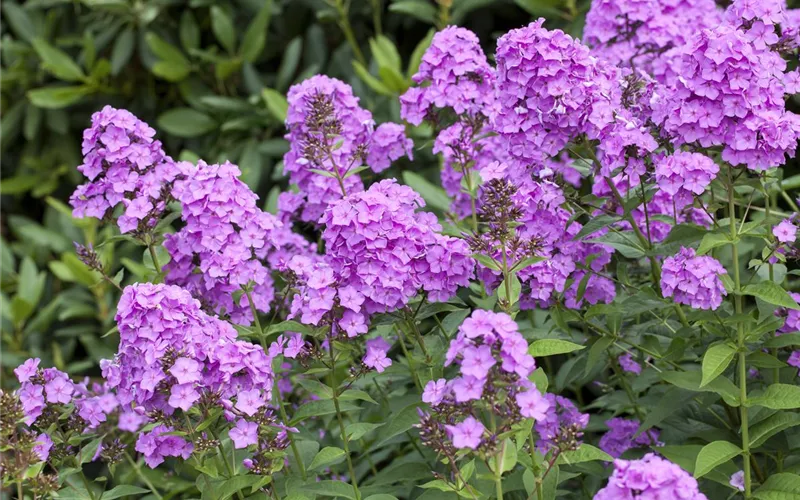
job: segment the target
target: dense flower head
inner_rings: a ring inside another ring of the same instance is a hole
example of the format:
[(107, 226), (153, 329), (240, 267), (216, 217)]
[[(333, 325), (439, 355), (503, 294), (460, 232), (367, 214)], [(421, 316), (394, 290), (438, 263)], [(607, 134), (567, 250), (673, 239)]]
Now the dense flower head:
[(594, 500), (615, 500), (639, 498), (646, 499), (706, 500), (706, 496), (699, 491), (697, 482), (692, 476), (677, 465), (652, 453), (645, 455), (642, 459), (630, 461), (618, 459), (614, 461), (614, 471), (607, 485), (594, 496)]
[(623, 371), (637, 375), (641, 374), (642, 368), (640, 364), (634, 359), (630, 353), (626, 353), (621, 356), (617, 359)]
[(626, 451), (632, 448), (657, 446), (661, 445), (658, 441), (659, 433), (656, 429), (650, 429), (636, 436), (637, 431), (640, 425), (639, 420), (622, 418), (616, 417), (605, 422), (609, 430), (604, 434), (599, 443), (599, 447), (614, 458), (618, 458)]
[(498, 40), (496, 57), (497, 63), (497, 113), (493, 127), (506, 141), (509, 153), (524, 164), (535, 164), (548, 157), (557, 155), (569, 141), (586, 132), (595, 137), (598, 131), (614, 119), (612, 96), (617, 94), (619, 71), (608, 65), (599, 63), (587, 47), (560, 30), (549, 31), (543, 27), (544, 20), (540, 19), (524, 28), (509, 31)]
[(664, 87), (653, 101), (653, 120), (662, 126), (675, 145), (698, 144), (703, 147), (722, 146), (722, 159), (734, 165), (744, 165), (756, 172), (784, 164), (786, 153), (793, 157), (800, 134), (800, 118), (785, 109), (784, 95), (786, 91), (783, 81), (786, 63), (777, 52), (756, 43), (743, 31), (726, 24), (711, 29), (705, 29), (694, 36), (675, 56), (672, 63), (677, 76)]
[(170, 434), (174, 429), (161, 423), (149, 431), (139, 434), (135, 446), (135, 450), (143, 454), (145, 462), (149, 467), (154, 468), (163, 463), (166, 457), (181, 457), (186, 460), (190, 457), (193, 450), (193, 445), (183, 437)]
[(703, 194), (708, 186), (719, 171), (719, 166), (709, 157), (699, 153), (678, 151), (673, 154), (662, 158), (656, 163), (655, 170), (656, 181), (659, 188), (672, 196), (675, 203), (681, 208), (692, 203), (694, 197)]
[(374, 172), (378, 173), (388, 168), (392, 162), (404, 156), (408, 157), (409, 160), (413, 160), (413, 141), (405, 135), (405, 129), (402, 125), (395, 123), (388, 122), (379, 125), (374, 131), (371, 136), (367, 152), (366, 163)]
[[(291, 87), (287, 93), (288, 105), (286, 123), (287, 133), (285, 137), (289, 142), (290, 149), (284, 156), (284, 169), (289, 174), (290, 182), (297, 185), (303, 198), (300, 220), (308, 222), (317, 222), (329, 203), (340, 199), (343, 195), (336, 178), (315, 173), (312, 169), (336, 173), (342, 177), (351, 169), (362, 166), (374, 124), (371, 112), (360, 107), (358, 98), (354, 95), (351, 87), (340, 80), (321, 75), (316, 75)], [(363, 190), (363, 184), (356, 174), (342, 180), (347, 194)]]
[(92, 114), (92, 126), (84, 130), (82, 143), (83, 163), (77, 169), (90, 180), (76, 189), (70, 200), (75, 218), (92, 217), (101, 219), (109, 215), (114, 208), (121, 204), (125, 209), (117, 221), (121, 232), (145, 231), (153, 228), (166, 207), (170, 184), (178, 173), (172, 160), (162, 150), (160, 141), (154, 140), (155, 131), (128, 111), (105, 106), (102, 110)]
[(48, 404), (66, 404), (72, 402), (75, 386), (67, 374), (55, 368), (39, 368), (40, 358), (30, 358), (14, 370), (17, 379), (21, 385), (17, 392), (24, 416), (24, 422), (28, 425), (33, 424), (42, 414)]
[(269, 266), (264, 262), (284, 246), (303, 251), (308, 244), (297, 245), (297, 239), (275, 216), (259, 209), (256, 204), (258, 196), (239, 179), (240, 169), (231, 163), (209, 165), (201, 160), (196, 167), (185, 161), (178, 165), (184, 177), (174, 183), (173, 196), (181, 203), (184, 226), (179, 232), (166, 236), (165, 247), (172, 258), (166, 267), (168, 283), (182, 286), (219, 314), (227, 314), (236, 323), (247, 323), (253, 320), (247, 297), (243, 295), (235, 303), (233, 294), (249, 286), (257, 311), (268, 312), (274, 295), (273, 284)]
[(271, 360), (262, 348), (236, 339), (236, 333), (230, 325), (203, 312), (198, 302), (187, 291), (173, 285), (155, 285), (146, 283), (127, 286), (120, 299), (116, 318), (120, 335), (119, 351), (115, 358), (101, 363), (103, 374), (111, 388), (116, 388), (120, 404), (140, 406), (146, 411), (159, 410), (168, 415), (179, 409), (187, 411), (207, 392), (223, 398), (241, 398), (250, 395), (268, 401), (271, 394), (273, 379)]
[(697, 309), (716, 309), (721, 305), (722, 299), (727, 293), (719, 276), (728, 273), (717, 260), (710, 256), (696, 256), (695, 249), (682, 247), (676, 255), (669, 257), (664, 260), (661, 284), (661, 290), (664, 297), (672, 297), (676, 303), (688, 305)]
[[(777, 315), (785, 318), (785, 322), (778, 331), (778, 333), (791, 333), (800, 331), (800, 310), (787, 308), (780, 308), (774, 313)], [(800, 304), (800, 293), (789, 292), (789, 294), (794, 301)]]
[(624, 65), (644, 70), (653, 75), (662, 75), (668, 66), (671, 49), (684, 45), (697, 30), (712, 27), (720, 21), (721, 13), (713, 0), (594, 0), (587, 15), (584, 31), (584, 40), (595, 55), (615, 65)]
[[(759, 22), (769, 27), (769, 32), (772, 32), (772, 26), (784, 24), (788, 22), (786, 5), (786, 0), (733, 0), (725, 12), (725, 21), (737, 26), (744, 24), (750, 24), (750, 29), (756, 28), (753, 32), (760, 32), (761, 28), (758, 24)], [(775, 36), (773, 43), (778, 40), (777, 34), (771, 33)]]
[(467, 284), (472, 275), (473, 265), (468, 246), (460, 239), (438, 234), (441, 229), (434, 214), (415, 211), (424, 204), (422, 198), (410, 188), (390, 179), (373, 184), (367, 191), (353, 194), (330, 206), (321, 220), (325, 227), (322, 236), (326, 250), (325, 262), (315, 262), (306, 258), (294, 258), (290, 266), (304, 284), (292, 303), (292, 314), (302, 314), (303, 321), (317, 324), (324, 314), (334, 308), (334, 298), (343, 309), (339, 325), (351, 337), (365, 332), (368, 315), (396, 310), (405, 306), (420, 290), (425, 292), (430, 301), (443, 301), (449, 299), (459, 287)]
[(548, 393), (544, 396), (550, 404), (544, 419), (536, 421), (534, 428), (540, 438), (536, 444), (538, 450), (544, 454), (551, 449), (556, 448), (573, 449), (580, 445), (580, 440), (583, 431), (589, 423), (589, 414), (580, 413), (576, 406), (567, 398)]
[(414, 125), (419, 125), (429, 114), (437, 109), (450, 108), (457, 114), (480, 115), (488, 116), (493, 96), (494, 70), (489, 64), (476, 35), (468, 29), (454, 26), (449, 26), (435, 34), (430, 45), (423, 55), (418, 71), (412, 78), (420, 86), (411, 88), (400, 98), (402, 118)]

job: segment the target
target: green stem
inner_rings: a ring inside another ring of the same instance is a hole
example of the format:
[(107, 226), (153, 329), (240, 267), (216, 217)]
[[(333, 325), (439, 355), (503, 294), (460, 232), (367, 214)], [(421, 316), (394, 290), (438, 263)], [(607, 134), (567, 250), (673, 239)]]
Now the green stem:
[(366, 67), (368, 63), (365, 58), (360, 48), (356, 39), (351, 25), (349, 20), (348, 13), (343, 0), (335, 0), (335, 7), (339, 16), (339, 24), (347, 41), (353, 51), (356, 58), (362, 65)]
[(395, 328), (398, 333), (401, 348), (406, 358), (410, 370), (412, 375), (412, 378), (419, 391), (422, 392), (422, 387), (421, 382), (417, 373), (415, 369), (414, 363), (409, 353), (405, 344), (405, 337), (402, 332), (402, 329), (396, 326)]
[[(535, 486), (536, 498), (539, 500), (544, 500), (543, 488), (542, 483), (542, 479), (539, 477), (540, 469), (539, 467), (535, 465), (536, 460), (535, 459), (535, 441), (533, 435), (533, 429), (531, 429), (531, 433), (529, 435), (529, 440), (531, 463), (531, 469), (534, 475), (535, 481)], [(532, 500), (533, 492), (532, 492), (528, 500)]]
[[(244, 290), (249, 303), (250, 308), (254, 318), (254, 322), (262, 346), (265, 351), (269, 348), (266, 344), (266, 338), (259, 319), (257, 310), (250, 290), (246, 287)], [(304, 481), (308, 478), (303, 461), (291, 432), (287, 432), (287, 436), (289, 440), (292, 451)], [(285, 408), (285, 403), (281, 397), (280, 390), (276, 387), (275, 391), (281, 418), (284, 424), (288, 425), (289, 420)]]
[(382, 6), (381, 4), (381, 0), (371, 0), (373, 16), (373, 22), (375, 33), (378, 36), (382, 35), (381, 16), (381, 10)]
[(156, 488), (152, 483), (142, 472), (139, 464), (135, 461), (133, 459), (128, 452), (125, 452), (125, 456), (128, 461), (133, 468), (137, 476), (151, 491), (158, 499), (163, 499), (162, 495), (158, 492)]
[(157, 274), (156, 277), (157, 282), (161, 281), (162, 268), (160, 264), (154, 247), (152, 243), (148, 245), (148, 249), (155, 268)]
[[(765, 218), (768, 224), (769, 223), (771, 206), (771, 197), (765, 188)], [(773, 370), (773, 383), (780, 383), (780, 368), (776, 366)], [(774, 282), (774, 266), (770, 261), (768, 264), (769, 280)], [(772, 355), (777, 358), (778, 354), (778, 349), (774, 347), (771, 351)], [(771, 243), (773, 241), (772, 234), (768, 232), (767, 236)], [(776, 338), (778, 335), (777, 330), (773, 334)]]
[(356, 500), (360, 500), (361, 496), (358, 487), (355, 472), (350, 454), (349, 444), (339, 403), (338, 386), (335, 380), (335, 371), (336, 363), (334, 349), (334, 342), (331, 335), (329, 338), (329, 349), (331, 364), (331, 368), (329, 376), (329, 382), (332, 392), (333, 401), (343, 443), (343, 446), (350, 476), (350, 481), (353, 488)]
[[(84, 485), (91, 500), (95, 500), (95, 496), (91, 488), (91, 486), (82, 470), (80, 474), (81, 479)], [(23, 498), (24, 497), (20, 497), (20, 500)]]
[[(740, 390), (740, 425), (743, 455), (744, 484), (745, 488), (744, 495), (746, 500), (751, 497), (751, 475), (750, 452), (746, 378), (747, 376), (744, 323), (737, 321), (738, 340), (737, 344), (738, 350), (739, 386)], [(738, 247), (736, 243), (738, 238), (736, 222), (735, 201), (735, 191), (728, 169), (728, 198), (729, 220), (732, 255), (732, 263), (734, 278), (734, 303), (736, 316), (741, 318), (742, 310), (741, 283), (740, 277)]]
[(503, 500), (503, 492), (502, 479), (504, 456), (507, 442), (508, 441), (504, 440), (499, 452), (495, 459), (495, 486), (496, 496), (497, 500)]

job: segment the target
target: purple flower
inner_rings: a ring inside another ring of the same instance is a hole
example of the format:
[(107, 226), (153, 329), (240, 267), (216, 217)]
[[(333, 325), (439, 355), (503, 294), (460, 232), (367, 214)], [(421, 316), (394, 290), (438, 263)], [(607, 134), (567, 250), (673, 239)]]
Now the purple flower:
[(544, 454), (552, 448), (558, 448), (562, 443), (568, 448), (573, 448), (580, 443), (579, 439), (582, 437), (583, 431), (589, 423), (589, 414), (582, 414), (569, 399), (549, 393), (544, 396), (550, 404), (544, 419), (537, 420), (534, 427), (539, 436), (537, 443), (537, 449)]
[(485, 383), (485, 379), (480, 379), (470, 376), (464, 376), (453, 380), (451, 388), (455, 398), (455, 401), (460, 403), (475, 400), (479, 400), (482, 396)]
[(45, 390), (47, 397), (47, 402), (52, 403), (70, 403), (73, 391), (73, 383), (67, 379), (66, 376), (60, 376), (45, 384)]
[(741, 470), (731, 475), (729, 482), (730, 485), (740, 491), (744, 491), (745, 489), (744, 476), (744, 472), (745, 471)]
[(482, 423), (473, 417), (469, 416), (459, 424), (446, 426), (448, 432), (452, 438), (453, 446), (457, 448), (464, 448), (477, 449), (481, 442), (485, 427)]
[(491, 367), (495, 365), (496, 361), (492, 353), (491, 347), (487, 345), (482, 345), (475, 347), (469, 347), (463, 351), (463, 358), (461, 364), (461, 373), (467, 376), (472, 376), (476, 378), (482, 379), (486, 378)]
[(254, 422), (249, 422), (243, 419), (238, 419), (235, 426), (229, 430), (229, 436), (233, 442), (234, 448), (238, 449), (245, 448), (250, 445), (258, 443), (258, 425)]
[(696, 256), (694, 249), (682, 247), (677, 254), (664, 260), (661, 284), (661, 290), (664, 297), (673, 297), (676, 303), (685, 304), (698, 309), (716, 309), (720, 306), (722, 299), (727, 293), (719, 276), (728, 273), (717, 260), (709, 256)]
[(386, 355), (391, 346), (383, 337), (377, 337), (366, 342), (366, 353), (363, 359), (363, 363), (368, 367), (373, 368), (379, 373), (381, 373), (392, 364), (392, 361), (386, 357)]
[(31, 377), (35, 376), (38, 370), (39, 365), (41, 361), (39, 358), (30, 358), (13, 370), (20, 384), (27, 382)]
[(637, 375), (641, 374), (642, 369), (641, 365), (634, 360), (630, 353), (625, 353), (618, 358), (618, 361), (622, 369), (626, 372), (632, 373)]
[(257, 413), (259, 409), (263, 407), (266, 403), (263, 398), (259, 389), (250, 389), (252, 390), (243, 391), (238, 393), (235, 408), (248, 416), (252, 416)]
[(692, 476), (677, 465), (655, 455), (651, 453), (646, 455), (642, 459), (630, 461), (618, 459), (614, 461), (614, 471), (607, 485), (595, 495), (594, 500), (614, 500), (638, 498), (654, 498), (690, 500), (707, 500), (706, 496), (699, 491), (697, 482)]
[(150, 468), (154, 468), (164, 462), (164, 458), (170, 456), (188, 459), (194, 449), (192, 443), (179, 436), (171, 435), (164, 435), (173, 431), (174, 429), (165, 425), (158, 425), (148, 432), (139, 433), (135, 447), (136, 450), (144, 455), (145, 462)]
[(36, 438), (35, 444), (32, 449), (33, 453), (38, 457), (40, 461), (45, 462), (48, 460), (50, 452), (54, 444), (52, 440), (49, 435), (44, 433), (40, 433)]
[(796, 241), (797, 227), (793, 223), (791, 219), (785, 219), (773, 228), (772, 232), (779, 242), (790, 244)]
[(532, 418), (537, 421), (542, 421), (546, 418), (548, 409), (551, 407), (550, 401), (546, 398), (534, 387), (524, 392), (517, 393), (516, 400), (520, 409), (520, 413), (525, 417)]
[(189, 410), (195, 401), (196, 401), (200, 398), (200, 394), (195, 389), (193, 384), (180, 384), (172, 386), (169, 399), (168, 404), (174, 408), (179, 408), (185, 411)]
[(374, 172), (378, 173), (388, 168), (392, 162), (403, 156), (407, 156), (409, 160), (413, 160), (413, 141), (406, 136), (405, 129), (402, 125), (394, 123), (383, 123), (376, 128), (371, 137), (368, 149), (366, 163)]
[(431, 406), (435, 406), (441, 403), (448, 391), (447, 380), (443, 378), (436, 380), (432, 380), (427, 383), (422, 394), (422, 401), (431, 405)]
[(647, 447), (661, 445), (658, 441), (658, 430), (651, 429), (636, 436), (640, 423), (639, 421), (634, 419), (613, 418), (605, 422), (609, 429), (600, 440), (599, 447), (608, 454), (615, 458), (620, 456), (629, 449), (642, 446)]
[(169, 371), (175, 378), (179, 384), (188, 384), (199, 381), (201, 377), (200, 371), (201, 365), (196, 361), (190, 358), (180, 357), (175, 362)]
[(718, 166), (713, 160), (702, 154), (678, 151), (671, 155), (664, 158), (656, 164), (655, 173), (658, 187), (673, 197), (678, 209), (692, 203), (695, 196), (701, 195), (715, 177), (719, 170)]

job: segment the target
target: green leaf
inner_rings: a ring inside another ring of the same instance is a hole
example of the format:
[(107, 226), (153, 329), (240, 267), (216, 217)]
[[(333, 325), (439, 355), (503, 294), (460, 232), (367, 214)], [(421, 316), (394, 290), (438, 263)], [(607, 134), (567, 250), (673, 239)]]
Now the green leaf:
[(401, 73), (401, 59), (398, 51), (395, 45), (390, 39), (383, 35), (379, 35), (369, 41), (370, 49), (373, 57), (377, 63), (379, 68), (388, 68), (399, 74)]
[(365, 435), (370, 432), (386, 424), (382, 423), (352, 423), (347, 426), (345, 431), (349, 439), (354, 440), (361, 439)]
[(588, 375), (594, 367), (600, 360), (600, 358), (613, 343), (614, 341), (612, 337), (605, 336), (597, 339), (592, 345), (589, 352), (587, 361), (584, 370), (584, 375)]
[(742, 450), (737, 446), (726, 441), (715, 441), (703, 447), (697, 456), (694, 473), (694, 478), (699, 478), (705, 475), (718, 466), (742, 453)]
[[(512, 274), (509, 278), (510, 284), (507, 291), (506, 286), (506, 282), (504, 279), (497, 288), (498, 297), (503, 300), (507, 301), (512, 306), (518, 301), (521, 291), (521, 284), (516, 274)], [(510, 293), (512, 297), (506, 297)]]
[(225, 11), (219, 6), (213, 5), (210, 10), (211, 18), (212, 30), (220, 44), (231, 54), (235, 53), (236, 39), (236, 33), (231, 19)]
[(374, 91), (379, 94), (389, 96), (394, 96), (394, 93), (379, 80), (370, 74), (368, 70), (359, 62), (356, 60), (352, 61), (353, 68), (359, 78)]
[(697, 251), (697, 255), (704, 255), (715, 248), (730, 244), (731, 241), (727, 234), (719, 233), (707, 233), (703, 238)]
[(768, 386), (762, 395), (747, 399), (748, 406), (761, 406), (776, 410), (793, 409), (800, 408), (800, 386), (776, 383)]
[(31, 103), (41, 108), (50, 109), (58, 109), (66, 107), (78, 101), (85, 96), (91, 94), (91, 88), (86, 86), (81, 85), (79, 86), (70, 86), (48, 87), (30, 90), (26, 94)]
[(771, 304), (784, 307), (791, 309), (800, 310), (800, 305), (779, 285), (771, 281), (765, 281), (763, 282), (744, 286), (742, 290), (742, 294), (754, 296)]
[(589, 444), (584, 443), (576, 450), (566, 451), (559, 456), (558, 463), (567, 465), (591, 461), (595, 461), (599, 460), (607, 462), (612, 462), (613, 458), (605, 452)]
[(782, 412), (778, 412), (752, 426), (749, 431), (750, 441), (750, 448), (756, 448), (761, 445), (774, 435), (787, 429), (795, 426), (800, 425), (800, 414), (796, 413)]
[[(314, 416), (320, 416), (337, 413), (335, 407), (333, 400), (320, 400), (307, 403), (300, 406), (293, 416), (291, 421), (291, 425), (294, 425), (307, 418)], [(340, 409), (342, 412), (360, 410), (361, 408), (357, 405), (347, 402), (340, 402)]]
[(769, 476), (763, 485), (753, 492), (753, 498), (760, 500), (795, 500), (800, 498), (800, 476), (790, 473), (776, 473)]
[(354, 500), (356, 499), (353, 488), (350, 484), (340, 481), (324, 480), (315, 482), (308, 483), (299, 487), (296, 491), (331, 497), (345, 498)]
[(722, 396), (726, 403), (732, 406), (739, 406), (738, 388), (729, 380), (725, 378), (718, 378), (701, 387), (702, 374), (698, 371), (689, 371), (683, 372), (671, 371), (661, 373), (661, 378), (665, 381), (671, 384), (684, 389), (696, 392), (713, 392)]
[(4, 15), (4, 21), (6, 21), (15, 35), (20, 39), (29, 43), (33, 41), (36, 34), (36, 30), (30, 18), (25, 10), (15, 3), (8, 1), (3, 3), (2, 8)]
[(86, 76), (81, 68), (71, 59), (69, 55), (40, 38), (36, 38), (32, 42), (33, 47), (41, 60), (45, 69), (61, 80), (68, 81), (81, 81), (86, 79)]
[(285, 122), (288, 109), (288, 101), (283, 95), (274, 89), (264, 88), (262, 91), (262, 97), (264, 100), (268, 110), (272, 115), (274, 117), (282, 123)]
[(366, 392), (362, 390), (352, 389), (348, 389), (342, 393), (339, 397), (340, 401), (348, 401), (359, 400), (368, 402), (377, 405), (379, 404)]
[(102, 436), (91, 441), (87, 444), (81, 448), (79, 456), (80, 458), (80, 463), (82, 464), (90, 462), (94, 457), (102, 441)]
[(800, 345), (800, 333), (793, 333), (791, 334), (786, 334), (775, 337), (768, 340), (764, 343), (764, 347), (777, 348)]
[(703, 358), (702, 365), (702, 377), (700, 385), (701, 388), (707, 385), (723, 373), (730, 363), (737, 351), (727, 344), (717, 344), (710, 347), (706, 352)]
[(150, 32), (145, 34), (145, 40), (152, 53), (160, 60), (152, 66), (151, 71), (156, 75), (169, 81), (178, 82), (184, 79), (188, 75), (191, 70), (191, 65), (189, 61), (179, 49), (164, 40), (154, 33)]
[(403, 0), (393, 2), (389, 7), (389, 11), (408, 15), (432, 25), (436, 24), (438, 15), (436, 7), (431, 3), (424, 0)]
[(245, 33), (240, 50), (240, 55), (245, 61), (254, 62), (259, 56), (263, 50), (267, 39), (267, 34), (272, 12), (272, 0), (264, 1), (257, 15), (249, 25)]
[(191, 108), (181, 107), (171, 109), (163, 113), (158, 117), (157, 121), (160, 127), (168, 133), (181, 137), (188, 138), (200, 136), (216, 129), (217, 124), (212, 118), (205, 114)]
[(112, 489), (104, 492), (100, 498), (100, 500), (112, 500), (114, 499), (132, 495), (142, 495), (150, 493), (150, 490), (131, 485), (118, 485)]
[(430, 45), (436, 32), (434, 29), (431, 29), (426, 36), (418, 43), (413, 52), (410, 59), (406, 75), (409, 80), (417, 73), (422, 57)]
[(549, 356), (568, 353), (584, 349), (584, 346), (567, 341), (556, 339), (541, 339), (533, 342), (530, 346), (528, 352), (532, 357)]
[(179, 36), (181, 44), (186, 51), (190, 51), (193, 49), (199, 49), (201, 34), (195, 18), (190, 9), (185, 9), (181, 15), (179, 31)]
[(133, 29), (130, 27), (126, 27), (118, 36), (114, 43), (110, 57), (111, 71), (112, 75), (117, 75), (129, 61), (133, 53), (135, 43), (135, 39)]
[(345, 451), (336, 447), (325, 447), (317, 453), (308, 468), (310, 470), (314, 470), (322, 468), (342, 462), (345, 458)]
[(450, 199), (446, 194), (442, 188), (433, 184), (429, 181), (415, 172), (405, 170), (403, 173), (403, 182), (420, 194), (427, 204), (434, 208), (445, 212), (449, 210), (450, 204)]
[(407, 431), (412, 428), (415, 424), (419, 423), (418, 405), (415, 403), (406, 407), (391, 418), (379, 435), (375, 447), (379, 447), (398, 435)]
[(303, 42), (302, 37), (296, 37), (288, 44), (284, 52), (276, 77), (276, 87), (282, 91), (289, 87), (290, 84), (299, 64), (302, 53), (302, 46)]

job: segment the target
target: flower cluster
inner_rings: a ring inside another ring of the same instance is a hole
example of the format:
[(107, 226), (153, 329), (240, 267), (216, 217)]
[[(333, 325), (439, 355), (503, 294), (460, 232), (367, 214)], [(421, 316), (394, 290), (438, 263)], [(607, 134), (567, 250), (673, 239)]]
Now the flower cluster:
[(159, 141), (153, 139), (155, 131), (128, 111), (105, 106), (102, 110), (92, 115), (92, 125), (84, 131), (82, 146), (84, 163), (77, 168), (90, 180), (75, 190), (70, 200), (74, 210), (74, 216), (80, 218), (84, 217), (105, 218), (121, 203), (125, 211), (119, 216), (118, 223), (121, 232), (141, 234), (152, 230), (165, 210), (169, 192), (168, 186), (177, 176), (178, 172), (173, 162), (164, 152)]
[(243, 295), (234, 301), (234, 294), (248, 287), (257, 310), (267, 313), (274, 296), (273, 283), (269, 269), (263, 262), (269, 253), (277, 249), (279, 237), (288, 240), (282, 223), (271, 214), (261, 211), (256, 204), (258, 197), (239, 178), (239, 168), (230, 163), (209, 165), (201, 160), (196, 167), (186, 161), (178, 164), (183, 177), (173, 185), (173, 196), (181, 203), (184, 226), (179, 232), (167, 236), (164, 245), (172, 259), (166, 266), (168, 283), (178, 285), (189, 291), (219, 314), (227, 314), (236, 323), (249, 323), (253, 318), (248, 298)]
[[(476, 310), (462, 324), (455, 339), (452, 340), (445, 358), (445, 366), (455, 363), (459, 366), (460, 376), (450, 380), (443, 379), (428, 381), (422, 396), (423, 401), (431, 405), (436, 413), (422, 416), (422, 426), (423, 442), (440, 451), (454, 447), (476, 449), (482, 445), (488, 445), (493, 437), (484, 435), (485, 427), (470, 409), (482, 401), (491, 401), (489, 410), (505, 421), (505, 425), (510, 425), (524, 417), (544, 422), (552, 403), (527, 379), (535, 368), (535, 361), (528, 353), (528, 343), (519, 332), (516, 322), (507, 314)], [(449, 437), (450, 442), (441, 440), (445, 435)]]
[(696, 256), (695, 249), (682, 247), (677, 254), (665, 259), (661, 279), (661, 290), (664, 297), (673, 297), (676, 303), (688, 305), (697, 309), (716, 309), (721, 305), (722, 299), (727, 293), (719, 276), (728, 273), (725, 269), (715, 258), (708, 256)]
[(617, 417), (604, 422), (609, 430), (604, 434), (599, 443), (599, 447), (611, 456), (617, 458), (630, 449), (638, 447), (649, 447), (662, 445), (658, 441), (659, 432), (653, 428), (642, 433), (637, 436), (637, 432), (640, 425), (640, 421), (633, 419), (631, 420)]
[(291, 214), (300, 209), (299, 220), (317, 223), (328, 205), (347, 195), (363, 190), (363, 184), (356, 171), (365, 161), (377, 172), (387, 169), (390, 162), (404, 155), (411, 157), (412, 142), (405, 137), (401, 124), (383, 124), (375, 131), (372, 114), (359, 106), (359, 99), (353, 95), (352, 88), (339, 80), (321, 75), (316, 75), (290, 88), (287, 98), (289, 104), (286, 121), (287, 135), (291, 149), (284, 155), (284, 168), (293, 184), (299, 189), (299, 195), (284, 192), (281, 208), (290, 209)]
[(595, 55), (615, 65), (626, 66), (647, 72), (653, 75), (663, 75), (667, 70), (672, 49), (683, 46), (697, 30), (714, 27), (721, 19), (721, 12), (713, 0), (597, 0), (592, 2), (586, 20), (583, 39)]
[(630, 461), (618, 459), (614, 463), (614, 471), (607, 485), (594, 496), (594, 500), (613, 500), (637, 498), (671, 498), (689, 500), (706, 500), (706, 496), (699, 491), (697, 481), (688, 473), (675, 464), (653, 454), (647, 454), (642, 459)]
[(695, 196), (701, 196), (719, 171), (719, 166), (710, 158), (701, 154), (678, 151), (671, 155), (665, 157), (656, 163), (655, 174), (657, 184), (660, 189), (669, 194), (679, 208), (683, 207), (692, 203)]
[(569, 399), (549, 393), (545, 395), (550, 406), (543, 420), (536, 421), (534, 428), (539, 436), (536, 446), (539, 451), (545, 454), (552, 449), (557, 449), (561, 451), (574, 450), (580, 446), (583, 433), (589, 422), (589, 414), (581, 413)]
[(610, 66), (599, 63), (586, 46), (559, 30), (550, 31), (543, 27), (544, 20), (540, 19), (526, 27), (510, 31), (499, 39), (497, 49), (497, 115), (494, 121), (494, 128), (505, 140), (510, 154), (524, 164), (534, 164), (559, 153), (569, 141), (584, 134), (595, 136), (614, 119), (612, 97), (618, 93), (618, 72)]
[(126, 288), (121, 296), (116, 317), (120, 336), (119, 350), (115, 358), (101, 363), (103, 374), (110, 387), (115, 388), (121, 404), (139, 406), (146, 412), (170, 415), (179, 409), (185, 412), (201, 400), (237, 399), (236, 408), (250, 416), (270, 400), (273, 382), (271, 360), (262, 348), (236, 339), (236, 333), (230, 325), (201, 311), (199, 303), (186, 290), (170, 285), (136, 284)]
[(411, 88), (400, 97), (401, 109), (401, 117), (412, 124), (418, 125), (431, 113), (437, 109), (450, 108), (457, 114), (478, 115), (490, 116), (491, 104), (495, 74), (494, 69), (490, 66), (475, 34), (464, 28), (450, 26), (435, 34), (429, 47), (422, 57), (418, 71), (411, 79), (422, 86)]
[(786, 91), (783, 81), (786, 62), (766, 45), (754, 43), (747, 33), (729, 25), (723, 24), (712, 29), (703, 30), (693, 37), (675, 56), (672, 63), (677, 75), (661, 92), (653, 104), (653, 118), (672, 138), (673, 144), (698, 144), (703, 147), (722, 146), (722, 159), (734, 165), (746, 165), (750, 170), (761, 171), (782, 164), (786, 154), (793, 155), (800, 135), (800, 120), (797, 115), (785, 109), (784, 95)]
[(39, 369), (40, 360), (36, 358), (31, 358), (15, 369), (14, 372), (21, 385), (18, 394), (24, 415), (24, 422), (28, 425), (33, 424), (41, 415), (47, 403), (58, 404), (64, 404), (71, 403), (75, 387), (67, 374), (54, 368)]
[(465, 287), (472, 275), (473, 265), (466, 242), (437, 233), (441, 228), (433, 214), (415, 211), (425, 203), (410, 187), (397, 184), (395, 180), (385, 180), (372, 185), (367, 191), (351, 195), (331, 205), (320, 220), (325, 226), (322, 237), (326, 248), (325, 261), (319, 262), (297, 256), (289, 265), (304, 284), (292, 302), (292, 315), (301, 314), (304, 322), (316, 324), (338, 304), (343, 310), (337, 325), (350, 336), (366, 333), (368, 316), (376, 313), (393, 311), (404, 307), (412, 297), (423, 290), (431, 301), (443, 301), (449, 299), (460, 285)]
[(143, 455), (145, 463), (150, 467), (154, 468), (163, 463), (165, 457), (181, 457), (186, 460), (191, 456), (194, 447), (192, 443), (179, 436), (170, 434), (175, 430), (163, 424), (156, 426), (147, 432), (140, 433), (134, 448)]

